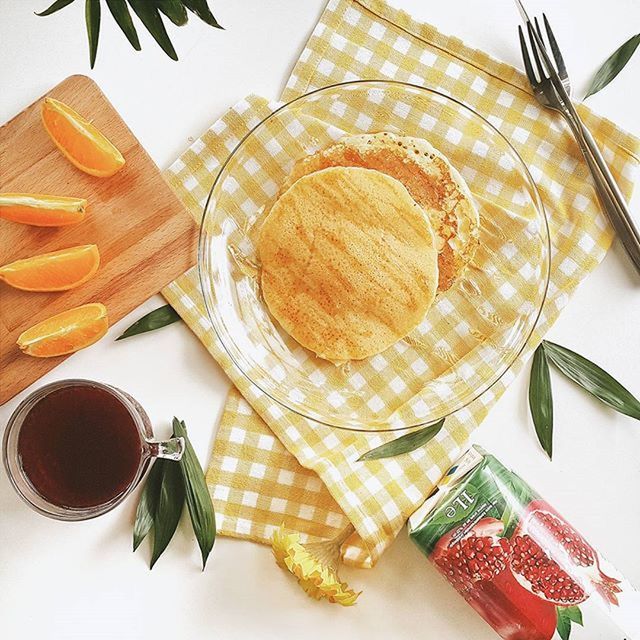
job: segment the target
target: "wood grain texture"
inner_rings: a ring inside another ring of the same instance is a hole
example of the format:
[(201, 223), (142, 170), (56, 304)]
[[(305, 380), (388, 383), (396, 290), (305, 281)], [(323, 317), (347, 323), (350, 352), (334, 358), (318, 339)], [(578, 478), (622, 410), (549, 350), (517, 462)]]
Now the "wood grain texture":
[(0, 220), (0, 264), (80, 244), (97, 243), (101, 256), (101, 265), (95, 276), (77, 289), (56, 293), (23, 292), (0, 284), (0, 404), (5, 402), (61, 362), (64, 357), (39, 359), (23, 355), (15, 344), (20, 333), (37, 322), (66, 309), (90, 302), (101, 302), (107, 306), (110, 322), (116, 322), (194, 264), (196, 260), (197, 227), (144, 149), (94, 82), (85, 76), (77, 75), (66, 79), (47, 94), (66, 103), (95, 124), (119, 148), (126, 160), (125, 167), (111, 178), (97, 178), (81, 172), (63, 157), (45, 132), (40, 119), (41, 98), (0, 128), (0, 192), (25, 192), (82, 197), (88, 199), (87, 216), (81, 224), (58, 228), (39, 228)]

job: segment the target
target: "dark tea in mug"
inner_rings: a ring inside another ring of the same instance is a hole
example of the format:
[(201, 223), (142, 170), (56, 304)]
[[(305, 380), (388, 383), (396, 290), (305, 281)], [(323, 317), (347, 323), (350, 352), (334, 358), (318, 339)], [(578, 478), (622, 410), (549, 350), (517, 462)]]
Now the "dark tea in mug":
[(155, 457), (179, 461), (184, 450), (184, 438), (174, 437), (160, 441), (154, 439), (150, 420), (141, 405), (127, 393), (109, 385), (88, 380), (74, 379), (51, 383), (35, 391), (22, 401), (10, 418), (3, 439), (3, 459), (10, 481), (21, 498), (39, 513), (58, 519), (76, 521), (95, 517), (111, 510), (132, 492)]
[(33, 406), (25, 417), (18, 439), (18, 453), (22, 468), (30, 482), (40, 495), (53, 504), (63, 507), (89, 507), (106, 503), (126, 490), (135, 477), (143, 454), (142, 440), (132, 415), (116, 396), (102, 388), (82, 385), (60, 388), (44, 396)]

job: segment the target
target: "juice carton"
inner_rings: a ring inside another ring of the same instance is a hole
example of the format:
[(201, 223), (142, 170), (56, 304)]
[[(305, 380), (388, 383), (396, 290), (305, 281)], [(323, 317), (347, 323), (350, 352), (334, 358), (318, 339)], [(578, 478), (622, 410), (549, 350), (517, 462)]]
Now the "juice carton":
[(506, 640), (591, 640), (596, 638), (610, 640), (640, 640), (640, 593), (586, 541), (584, 537), (520, 478), (480, 448), (472, 447), (451, 468), (424, 504), (409, 519), (409, 536), (472, 607)]

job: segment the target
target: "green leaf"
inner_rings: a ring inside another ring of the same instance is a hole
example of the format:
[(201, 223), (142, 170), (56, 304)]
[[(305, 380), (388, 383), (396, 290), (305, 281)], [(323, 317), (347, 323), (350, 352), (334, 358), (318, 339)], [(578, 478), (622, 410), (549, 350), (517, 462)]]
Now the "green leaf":
[(557, 630), (558, 634), (562, 640), (568, 640), (570, 637), (572, 623), (576, 623), (582, 626), (583, 624), (582, 614), (580, 610), (577, 606), (570, 606), (568, 607), (556, 607), (557, 619)]
[(187, 435), (186, 424), (174, 417), (173, 422), (174, 436), (182, 436), (185, 441), (185, 450), (180, 463), (186, 494), (186, 500), (193, 528), (201, 551), (204, 570), (209, 555), (214, 544), (216, 533), (215, 515), (211, 498), (205, 480), (205, 475)]
[(202, 20), (209, 25), (219, 29), (224, 29), (217, 21), (209, 9), (207, 0), (182, 0), (183, 5), (198, 16)]
[(548, 364), (544, 346), (540, 344), (535, 351), (530, 375), (529, 390), (529, 406), (539, 443), (552, 460), (553, 434), (553, 406), (551, 385)]
[(101, 15), (100, 0), (86, 0), (85, 5), (85, 17), (90, 53), (90, 65), (93, 70), (95, 63), (98, 45), (100, 26), (100, 19)]
[(131, 7), (158, 44), (169, 57), (177, 62), (178, 57), (172, 44), (169, 38), (157, 8), (147, 0), (128, 0)]
[(372, 460), (396, 456), (410, 452), (422, 446), (431, 440), (441, 429), (444, 423), (444, 418), (436, 423), (414, 432), (400, 437), (376, 448), (362, 455), (357, 461)]
[(171, 540), (179, 523), (185, 500), (185, 492), (179, 463), (171, 461), (164, 461), (162, 477), (157, 507), (153, 522), (154, 536), (153, 548), (150, 566), (152, 568)]
[(140, 334), (158, 329), (171, 324), (181, 319), (178, 313), (169, 305), (165, 305), (150, 312), (135, 322), (121, 335), (115, 340), (122, 340)]
[[(127, 2), (158, 44), (169, 57), (177, 61), (178, 57), (165, 28), (161, 13), (179, 27), (188, 22), (188, 10), (194, 13), (206, 23), (219, 29), (223, 28), (217, 21), (209, 8), (207, 0), (106, 0), (111, 13), (133, 48), (139, 51), (141, 47), (139, 39), (128, 8)], [(85, 0), (85, 18), (88, 36), (91, 68), (94, 67), (97, 53), (100, 25), (100, 0)], [(47, 9), (35, 15), (48, 16), (71, 4), (75, 0), (55, 0)]]
[(586, 98), (598, 92), (611, 82), (621, 71), (626, 65), (640, 44), (640, 33), (629, 39), (610, 56), (597, 71), (586, 93), (585, 98)]
[(564, 347), (548, 341), (544, 341), (544, 350), (549, 359), (561, 372), (604, 403), (621, 413), (640, 420), (640, 402), (624, 387), (609, 374), (597, 365), (580, 355)]
[(155, 0), (158, 9), (176, 25), (181, 26), (187, 23), (188, 19), (187, 12), (185, 8), (179, 0)]
[(140, 51), (141, 47), (136, 30), (133, 23), (128, 7), (125, 0), (106, 0), (108, 7), (116, 22), (135, 50)]
[(50, 15), (71, 4), (75, 0), (57, 0), (51, 4), (48, 8), (38, 14), (36, 11), (36, 15), (41, 16), (46, 16)]
[(583, 626), (583, 622), (582, 613), (578, 606), (573, 606), (566, 607), (562, 609), (564, 609), (564, 613), (571, 621)]
[(137, 507), (133, 535), (133, 550), (135, 551), (151, 529), (153, 524), (153, 520), (157, 509), (163, 473), (163, 467), (166, 461), (162, 460), (157, 460), (153, 465), (149, 473)]
[(562, 640), (569, 640), (571, 629), (571, 622), (569, 618), (562, 615), (561, 613), (562, 609), (558, 607), (557, 610), (557, 627), (556, 627), (558, 634)]

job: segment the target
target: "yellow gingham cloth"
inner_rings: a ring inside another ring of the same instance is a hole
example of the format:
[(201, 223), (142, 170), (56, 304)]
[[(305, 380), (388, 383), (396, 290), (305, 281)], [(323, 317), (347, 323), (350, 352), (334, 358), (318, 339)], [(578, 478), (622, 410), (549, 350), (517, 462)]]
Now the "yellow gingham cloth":
[[(359, 455), (395, 436), (361, 434), (330, 429), (287, 412), (259, 391), (235, 368), (217, 339), (205, 311), (195, 267), (165, 288), (163, 294), (205, 345), (236, 386), (230, 392), (216, 438), (207, 477), (221, 534), (268, 543), (281, 522), (311, 538), (330, 538), (351, 522), (357, 531), (342, 548), (346, 563), (364, 567), (372, 567), (443, 473), (464, 448), (471, 433), (522, 367), (581, 281), (603, 259), (613, 235), (601, 213), (589, 176), (576, 144), (553, 113), (538, 108), (523, 73), (480, 52), (466, 47), (458, 38), (449, 37), (378, 0), (331, 0), (301, 55), (282, 96), (283, 102), (322, 86), (355, 79), (392, 79), (427, 86), (457, 98), (489, 119), (513, 144), (534, 176), (549, 218), (552, 247), (552, 269), (548, 295), (536, 332), (514, 366), (489, 391), (447, 420), (443, 431), (425, 447), (395, 459), (357, 463)], [(242, 137), (278, 106), (252, 95), (230, 109), (167, 170), (166, 177), (198, 222), (217, 170)], [(629, 198), (640, 161), (640, 141), (581, 106), (584, 121), (596, 137), (625, 195)], [(393, 400), (392, 386), (386, 385), (387, 401)]]

